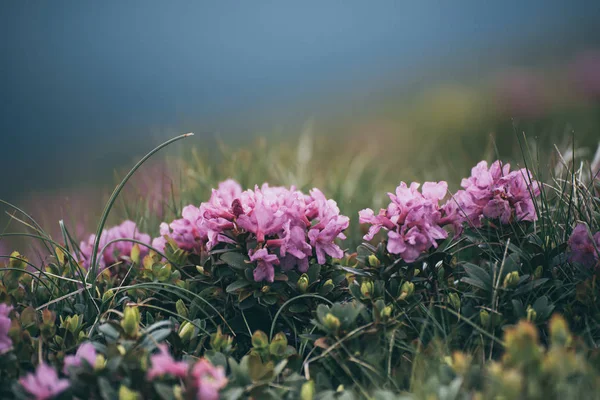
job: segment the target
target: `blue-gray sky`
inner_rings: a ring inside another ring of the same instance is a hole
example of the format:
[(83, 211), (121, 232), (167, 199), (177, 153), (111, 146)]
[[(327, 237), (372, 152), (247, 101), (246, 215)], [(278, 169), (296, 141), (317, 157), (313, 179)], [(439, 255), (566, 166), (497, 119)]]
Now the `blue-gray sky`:
[[(175, 133), (201, 129), (234, 130), (255, 112), (267, 116), (263, 126), (269, 126), (267, 110), (292, 109), (297, 102), (307, 103), (354, 86), (360, 87), (385, 76), (401, 76), (436, 63), (438, 67), (462, 57), (467, 64), (474, 61), (482, 51), (507, 48), (529, 38), (555, 40), (563, 32), (587, 34), (600, 15), (598, 2), (573, 2), (548, 0), (485, 2), (481, 1), (198, 1), (55, 1), (7, 0), (0, 3), (0, 82), (0, 146), (3, 162), (0, 196), (4, 197), (33, 185), (42, 189), (67, 185), (72, 178), (95, 177), (99, 169), (109, 171), (115, 158), (128, 157), (133, 148), (145, 153), (163, 132)], [(316, 111), (304, 106), (306, 112)]]

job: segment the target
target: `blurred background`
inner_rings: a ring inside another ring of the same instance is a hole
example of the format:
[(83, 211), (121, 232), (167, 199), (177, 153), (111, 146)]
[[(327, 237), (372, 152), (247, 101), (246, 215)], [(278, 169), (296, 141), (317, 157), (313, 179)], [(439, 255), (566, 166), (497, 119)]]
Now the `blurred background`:
[[(267, 180), (309, 188), (321, 184), (331, 197), (361, 192), (372, 207), (379, 197), (365, 190), (390, 191), (400, 180), (427, 179), (458, 181), (477, 160), (499, 156), (518, 159), (518, 136), (524, 133), (544, 149), (573, 147), (573, 139), (582, 156), (592, 156), (600, 137), (600, 8), (597, 1), (559, 1), (547, 0), (488, 2), (466, 0), (461, 2), (339, 1), (125, 1), (19, 1), (0, 2), (0, 80), (0, 148), (3, 152), (0, 198), (12, 201), (53, 225), (68, 212), (80, 232), (89, 231), (118, 178), (155, 145), (178, 134), (194, 131), (196, 135), (165, 150), (146, 167), (129, 188), (131, 198), (148, 200), (149, 192), (157, 196), (157, 208), (165, 208), (165, 197), (177, 202), (200, 201), (214, 181), (229, 176), (249, 185)], [(375, 188), (341, 183), (371, 168), (364, 181), (381, 183)], [(124, 200), (117, 217), (131, 213), (138, 203)], [(159, 219), (178, 212), (175, 206), (159, 213)], [(339, 175), (352, 170), (353, 176)], [(292, 174), (288, 163), (294, 159)]]

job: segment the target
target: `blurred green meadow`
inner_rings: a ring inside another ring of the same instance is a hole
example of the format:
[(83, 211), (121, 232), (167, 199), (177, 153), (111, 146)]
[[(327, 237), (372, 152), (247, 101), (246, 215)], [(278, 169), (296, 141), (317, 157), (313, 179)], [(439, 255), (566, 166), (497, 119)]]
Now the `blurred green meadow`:
[[(400, 181), (447, 180), (451, 190), (457, 190), (460, 181), (479, 160), (502, 159), (522, 166), (524, 142), (540, 163), (540, 171), (550, 171), (559, 164), (558, 154), (574, 155), (577, 162), (591, 161), (600, 141), (600, 93), (598, 87), (600, 58), (597, 52), (585, 52), (552, 68), (502, 71), (482, 80), (432, 85), (395, 95), (380, 95), (368, 104), (353, 104), (350, 98), (346, 107), (281, 129), (230, 139), (199, 133), (158, 153), (133, 176), (110, 216), (109, 223), (128, 218), (140, 222), (144, 230), (155, 234), (160, 222), (177, 217), (185, 204), (199, 204), (210, 196), (211, 188), (224, 179), (233, 178), (248, 189), (268, 181), (272, 185), (294, 185), (304, 191), (317, 186), (338, 202), (342, 213), (351, 217), (349, 244), (352, 248), (360, 242), (361, 234), (356, 212), (364, 208), (379, 208)], [(112, 178), (83, 181), (62, 189), (37, 192), (33, 190), (12, 201), (33, 215), (48, 232), (58, 233), (58, 221), (62, 220), (80, 237), (94, 230), (104, 205), (112, 190), (139, 157), (136, 153), (116, 164), (108, 163), (103, 174), (112, 174)], [(19, 223), (5, 214), (1, 218), (5, 230)], [(138, 143), (139, 151), (148, 151), (155, 145), (150, 141)], [(11, 242), (3, 238), (6, 247)]]

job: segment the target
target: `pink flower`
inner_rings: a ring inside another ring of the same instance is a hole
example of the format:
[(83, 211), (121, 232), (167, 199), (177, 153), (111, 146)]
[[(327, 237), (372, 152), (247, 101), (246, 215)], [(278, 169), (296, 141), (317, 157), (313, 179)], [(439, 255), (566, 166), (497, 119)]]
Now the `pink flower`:
[(167, 345), (163, 344), (158, 344), (159, 353), (150, 356), (151, 366), (147, 373), (147, 379), (150, 380), (165, 375), (169, 375), (180, 378), (185, 378), (188, 372), (189, 366), (186, 362), (180, 361), (175, 361), (168, 351)]
[(36, 369), (35, 373), (30, 373), (19, 380), (20, 383), (27, 392), (35, 397), (36, 400), (44, 400), (51, 399), (65, 390), (69, 387), (69, 381), (65, 379), (59, 379), (57, 373), (53, 368), (42, 362)]
[(201, 358), (194, 366), (192, 372), (192, 376), (194, 379), (197, 391), (196, 400), (219, 400), (219, 391), (226, 386), (228, 382), (223, 367), (219, 366), (216, 367), (210, 363), (206, 358)]
[(259, 282), (265, 280), (269, 282), (274, 282), (274, 265), (279, 265), (279, 258), (273, 254), (268, 254), (267, 248), (262, 248), (256, 251), (250, 250), (250, 261), (257, 262), (257, 267), (255, 268), (253, 273), (255, 282)]
[(569, 246), (571, 251), (569, 257), (569, 261), (579, 263), (587, 267), (594, 267), (598, 262), (600, 255), (598, 252), (600, 249), (600, 232), (596, 232), (592, 237), (585, 224), (579, 223), (574, 229), (568, 241)]
[(10, 312), (12, 311), (13, 307), (3, 303), (0, 306), (0, 354), (4, 353), (9, 350), (12, 346), (12, 341), (8, 335), (11, 325), (11, 320), (9, 316)]
[(271, 196), (266, 196), (256, 186), (255, 191), (255, 201), (254, 208), (247, 214), (240, 215), (237, 220), (238, 226), (247, 231), (255, 234), (256, 238), (259, 243), (264, 243), (266, 235), (271, 235), (277, 233), (283, 226), (284, 220), (282, 211)]
[[(151, 239), (149, 235), (139, 232), (136, 225), (133, 221), (126, 220), (119, 225), (102, 231), (99, 242), (99, 252), (104, 249), (103, 253), (97, 255), (97, 261), (100, 268), (102, 269), (119, 261), (125, 257), (129, 257), (132, 249), (135, 243), (130, 241), (119, 241), (119, 239), (133, 239), (141, 242), (150, 245)], [(81, 242), (80, 248), (85, 267), (88, 268), (91, 261), (91, 257), (96, 236), (92, 234), (87, 241)], [(144, 246), (139, 246), (141, 257), (149, 250)], [(113, 243), (109, 242), (116, 241)]]
[(80, 345), (75, 355), (70, 355), (65, 357), (64, 362), (64, 366), (63, 371), (66, 375), (70, 375), (69, 369), (73, 367), (80, 367), (84, 359), (90, 366), (94, 367), (96, 360), (97, 355), (94, 347), (91, 343), (87, 342)]
[(366, 240), (371, 240), (382, 229), (388, 230), (387, 250), (392, 254), (398, 254), (407, 262), (414, 262), (423, 253), (427, 251), (432, 247), (437, 249), (437, 241), (445, 239), (448, 234), (441, 226), (454, 222), (454, 220), (445, 216), (438, 202), (445, 197), (447, 192), (447, 182), (425, 182), (420, 192), (419, 189), (420, 184), (413, 182), (409, 186), (402, 181), (396, 189), (395, 194), (388, 193), (391, 201), (386, 209), (381, 209), (377, 215), (370, 209), (366, 209), (359, 212), (359, 222), (372, 224), (364, 238)]
[(313, 228), (309, 230), (308, 235), (311, 244), (315, 249), (317, 256), (317, 260), (319, 264), (325, 264), (326, 260), (326, 254), (334, 258), (342, 258), (344, 254), (342, 250), (334, 241), (349, 224), (349, 218), (342, 216), (338, 216), (337, 218), (333, 218), (328, 221), (326, 226), (321, 231), (317, 228)]
[(479, 227), (483, 218), (499, 219), (501, 223), (506, 224), (516, 221), (536, 221), (537, 217), (534, 198), (540, 195), (539, 183), (531, 178), (531, 174), (527, 169), (523, 169), (510, 172), (510, 164), (503, 164), (499, 161), (494, 162), (488, 170), (486, 161), (481, 161), (472, 170), (471, 177), (463, 179), (461, 185), (464, 189), (456, 193), (444, 206), (445, 221), (451, 220), (455, 226), (460, 226), (464, 221), (475, 227)]

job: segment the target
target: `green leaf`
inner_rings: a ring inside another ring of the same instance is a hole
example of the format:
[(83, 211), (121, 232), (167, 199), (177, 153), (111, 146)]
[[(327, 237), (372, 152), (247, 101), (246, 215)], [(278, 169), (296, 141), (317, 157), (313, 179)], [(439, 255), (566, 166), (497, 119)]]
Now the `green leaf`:
[(240, 289), (244, 288), (252, 284), (248, 281), (244, 279), (239, 279), (227, 286), (226, 291), (228, 293), (232, 293), (236, 292)]
[(235, 269), (242, 270), (246, 269), (248, 266), (249, 259), (241, 253), (232, 251), (232, 252), (225, 253), (220, 256), (221, 260), (231, 267)]

